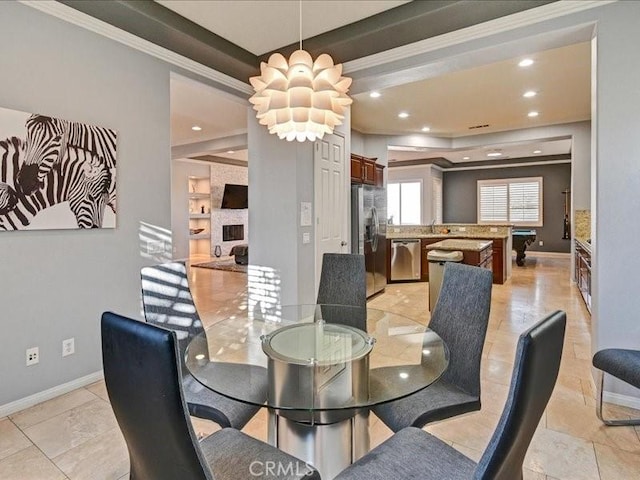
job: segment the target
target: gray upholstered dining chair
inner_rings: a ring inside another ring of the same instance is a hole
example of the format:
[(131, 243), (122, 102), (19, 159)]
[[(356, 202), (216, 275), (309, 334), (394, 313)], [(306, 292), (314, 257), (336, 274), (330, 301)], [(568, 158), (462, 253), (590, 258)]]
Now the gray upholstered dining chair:
[[(363, 255), (349, 254), (325, 253), (323, 257), (320, 281), (317, 299), (317, 303), (322, 305), (323, 317), (327, 322), (345, 324), (366, 331), (366, 279), (365, 260)], [(349, 319), (342, 315), (340, 309), (332, 309), (331, 305), (338, 305), (358, 307), (350, 310)]]
[[(232, 428), (225, 428), (198, 442), (189, 418), (181, 384), (181, 370), (176, 332), (115, 314), (107, 311), (102, 316), (101, 328), (103, 361), (105, 381), (110, 402), (127, 445), (130, 459), (130, 479), (135, 480), (173, 480), (177, 479), (244, 480), (251, 478), (271, 478), (284, 480), (321, 479), (316, 471), (298, 459)], [(277, 472), (264, 477), (264, 472)], [(270, 465), (276, 466), (268, 471)]]
[[(189, 373), (184, 364), (184, 354), (189, 343), (195, 336), (203, 333), (204, 329), (191, 294), (185, 265), (180, 262), (172, 262), (163, 264), (141, 268), (143, 306), (145, 319), (149, 323), (171, 329), (176, 332), (181, 360), (182, 382), (185, 398), (191, 415), (214, 421), (222, 427), (230, 427), (241, 429), (259, 410), (260, 406), (244, 404), (216, 393), (203, 386)], [(266, 400), (267, 371), (263, 367), (244, 365), (234, 365), (238, 375), (243, 375), (243, 369), (263, 370), (264, 382), (255, 387), (264, 390), (264, 396)], [(261, 377), (253, 372), (254, 379)], [(233, 369), (228, 369), (233, 377)], [(228, 381), (235, 381), (234, 377)]]
[(523, 463), (528, 448), (555, 385), (560, 365), (566, 322), (566, 313), (557, 310), (521, 335), (518, 341), (509, 394), (502, 414), (491, 439), (480, 460), (477, 464), (445, 442), (418, 428), (408, 427), (395, 434), (338, 475), (334, 480), (386, 480), (396, 478), (430, 480), (471, 480), (521, 480), (523, 476)]
[(357, 307), (366, 307), (366, 279), (365, 260), (363, 255), (353, 254), (324, 253), (323, 257), (320, 282), (317, 298), (317, 304), (328, 304), (345, 305)]
[(373, 412), (391, 429), (396, 432), (408, 426), (421, 427), (431, 422), (442, 420), (458, 415), (479, 410), (481, 406), (480, 396), (481, 392), (480, 379), (481, 356), (486, 336), (490, 310), (492, 282), (492, 272), (488, 270), (457, 263), (449, 262), (445, 266), (442, 288), (428, 327), (444, 340), (449, 349), (450, 355), (449, 366), (440, 379), (428, 387), (404, 398), (372, 408)]
[(604, 378), (605, 373), (617, 378), (636, 388), (640, 388), (640, 350), (613, 348), (598, 351), (593, 358), (593, 365), (598, 371), (598, 378), (596, 382), (597, 388), (597, 398), (596, 413), (599, 419), (606, 425), (611, 426), (640, 425), (640, 418), (630, 419), (604, 419), (603, 410)]

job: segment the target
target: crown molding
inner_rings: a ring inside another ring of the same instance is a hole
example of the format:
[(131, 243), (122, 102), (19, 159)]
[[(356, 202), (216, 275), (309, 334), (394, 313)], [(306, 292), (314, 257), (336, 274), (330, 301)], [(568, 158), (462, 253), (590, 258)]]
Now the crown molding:
[(193, 73), (199, 75), (225, 87), (244, 97), (252, 94), (253, 90), (249, 84), (236, 79), (172, 51), (136, 36), (68, 6), (53, 0), (18, 0), (23, 4), (108, 38)]
[(563, 0), (509, 15), (423, 40), (343, 63), (343, 73), (347, 74), (375, 67), (455, 45), (520, 28), (544, 21), (613, 3), (618, 0)]

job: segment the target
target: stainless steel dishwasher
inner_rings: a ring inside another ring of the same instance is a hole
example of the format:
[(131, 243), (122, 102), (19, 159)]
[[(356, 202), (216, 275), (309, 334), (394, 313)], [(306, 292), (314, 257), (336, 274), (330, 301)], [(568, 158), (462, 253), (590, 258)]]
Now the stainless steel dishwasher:
[(404, 280), (420, 280), (421, 276), (421, 243), (419, 239), (395, 239), (391, 241), (392, 250), (391, 255), (391, 281)]

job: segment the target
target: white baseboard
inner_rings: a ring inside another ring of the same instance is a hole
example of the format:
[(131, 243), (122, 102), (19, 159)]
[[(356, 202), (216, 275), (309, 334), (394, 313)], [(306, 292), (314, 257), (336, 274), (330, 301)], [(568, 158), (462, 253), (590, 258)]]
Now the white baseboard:
[[(525, 252), (527, 257), (542, 257), (565, 258), (570, 258), (571, 253), (560, 252), (556, 252), (534, 251), (528, 250)], [(515, 252), (511, 257), (515, 260), (516, 254), (515, 256)], [(526, 263), (526, 258), (525, 261)]]
[(51, 399), (77, 389), (91, 384), (103, 379), (103, 371), (101, 370), (60, 385), (51, 388), (9, 403), (4, 405), (0, 405), (0, 418), (5, 417), (14, 413)]
[(603, 402), (611, 403), (617, 405), (636, 409), (640, 410), (640, 398), (635, 397), (627, 395), (625, 395), (604, 391), (603, 398)]

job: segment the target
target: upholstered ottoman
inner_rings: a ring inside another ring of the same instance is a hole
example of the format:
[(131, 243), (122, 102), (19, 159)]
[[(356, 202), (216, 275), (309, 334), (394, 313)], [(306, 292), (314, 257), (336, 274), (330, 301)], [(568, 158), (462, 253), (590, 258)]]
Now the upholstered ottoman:
[(244, 244), (240, 244), (242, 245), (237, 245), (232, 247), (230, 254), (235, 257), (235, 263), (238, 264), (244, 265), (248, 264), (248, 245)]

